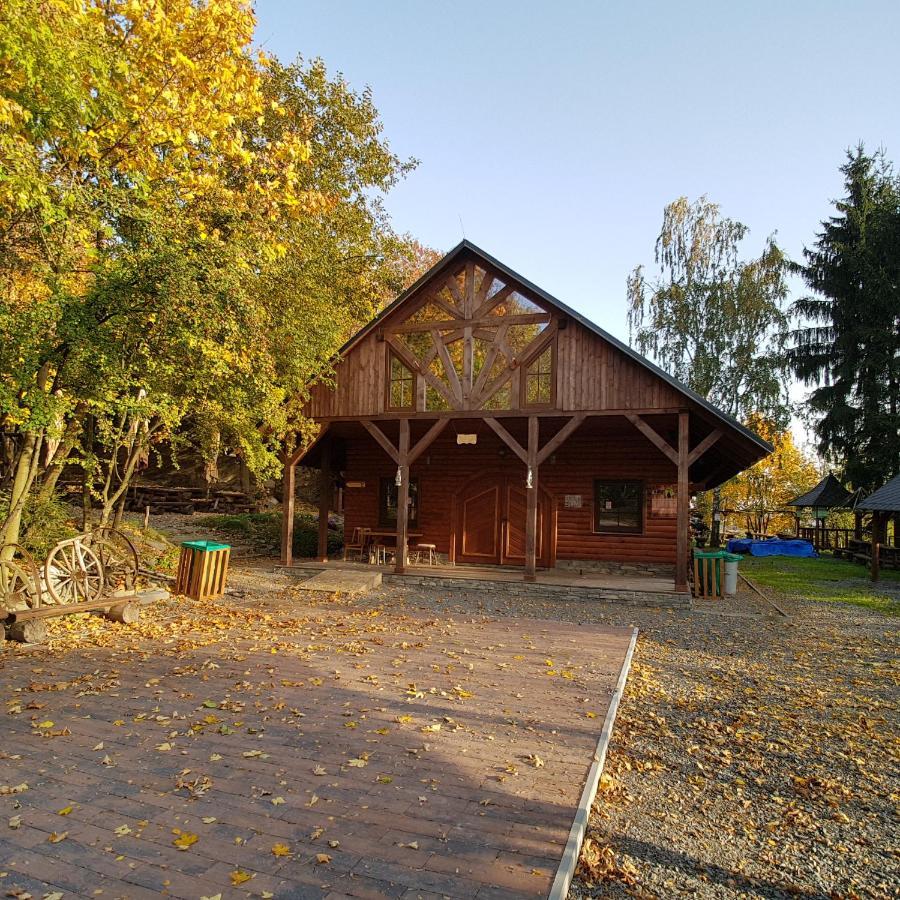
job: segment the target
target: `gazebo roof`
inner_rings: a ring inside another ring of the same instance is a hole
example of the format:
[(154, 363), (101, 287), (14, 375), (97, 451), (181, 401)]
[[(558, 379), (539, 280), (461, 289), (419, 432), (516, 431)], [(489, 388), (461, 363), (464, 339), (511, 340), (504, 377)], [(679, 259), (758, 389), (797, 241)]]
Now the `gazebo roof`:
[(900, 513), (900, 474), (867, 497), (856, 504), (856, 508), (871, 511)]
[(830, 472), (811, 490), (788, 502), (787, 506), (822, 508), (833, 508), (847, 506), (849, 500), (853, 497), (853, 493), (847, 490)]

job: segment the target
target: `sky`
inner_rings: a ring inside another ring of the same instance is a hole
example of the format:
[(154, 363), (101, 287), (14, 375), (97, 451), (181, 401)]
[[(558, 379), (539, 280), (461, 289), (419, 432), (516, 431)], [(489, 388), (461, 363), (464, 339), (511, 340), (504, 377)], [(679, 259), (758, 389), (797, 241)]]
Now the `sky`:
[(846, 150), (863, 140), (868, 150), (884, 147), (892, 159), (900, 161), (900, 4), (895, 0), (743, 2), (584, 2), (580, 0), (458, 0), (452, 3), (429, 0), (256, 0), (258, 44), (284, 60), (319, 57), (358, 90), (370, 85), (389, 145), (399, 156), (419, 159), (419, 167), (385, 198), (395, 227), (442, 251), (467, 238), (618, 337), (627, 340), (625, 277), (640, 262), (651, 268), (664, 205), (682, 195), (694, 199), (704, 194), (751, 229), (742, 249), (747, 257), (759, 254), (771, 233), (790, 256), (798, 259), (843, 188), (839, 168)]

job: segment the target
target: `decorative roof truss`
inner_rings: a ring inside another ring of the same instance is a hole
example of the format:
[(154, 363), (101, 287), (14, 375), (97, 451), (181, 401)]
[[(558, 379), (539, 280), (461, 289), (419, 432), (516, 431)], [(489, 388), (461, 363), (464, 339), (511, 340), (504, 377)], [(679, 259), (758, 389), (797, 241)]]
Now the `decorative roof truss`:
[(384, 339), (389, 348), (387, 406), (394, 409), (437, 410), (493, 410), (551, 406), (555, 396), (555, 335), (559, 325), (556, 316), (517, 288), (471, 260), (424, 291), (404, 318), (385, 327)]

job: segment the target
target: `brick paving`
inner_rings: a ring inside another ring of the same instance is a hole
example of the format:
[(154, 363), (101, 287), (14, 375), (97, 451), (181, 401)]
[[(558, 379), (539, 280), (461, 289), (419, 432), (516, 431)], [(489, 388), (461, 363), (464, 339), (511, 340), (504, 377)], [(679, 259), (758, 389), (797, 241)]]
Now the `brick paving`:
[(338, 605), (240, 608), (234, 602), (164, 604), (131, 628), (81, 616), (57, 627), (50, 647), (10, 647), (0, 655), (0, 698), (5, 704), (0, 752), (0, 891), (109, 898), (250, 896), (283, 898), (398, 897), (509, 898), (547, 895), (555, 875), (631, 631), (526, 619), (421, 618)]

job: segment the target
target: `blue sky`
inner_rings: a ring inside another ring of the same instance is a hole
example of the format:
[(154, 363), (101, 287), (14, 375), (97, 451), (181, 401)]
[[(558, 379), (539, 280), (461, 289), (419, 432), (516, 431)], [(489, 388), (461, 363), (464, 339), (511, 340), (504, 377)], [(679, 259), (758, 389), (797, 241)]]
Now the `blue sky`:
[(899, 162), (900, 4), (895, 1), (620, 2), (465, 0), (451, 3), (402, 0), (257, 0), (258, 42), (283, 59), (320, 56), (356, 88), (371, 85), (389, 142), (399, 155), (419, 158), (420, 167), (386, 199), (395, 227), (445, 251), (465, 236), (618, 336), (627, 340), (625, 279), (636, 263), (650, 263), (664, 205), (682, 194), (693, 199), (704, 193), (751, 229), (745, 254), (757, 254), (772, 231), (789, 254), (798, 256), (842, 189), (838, 168), (846, 148), (862, 140), (870, 150), (882, 146)]

